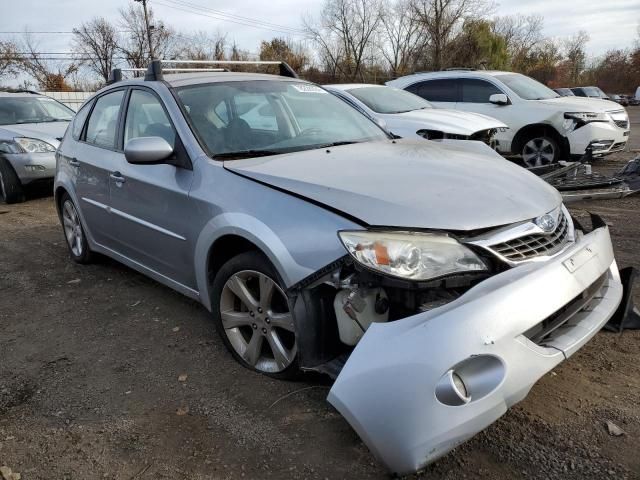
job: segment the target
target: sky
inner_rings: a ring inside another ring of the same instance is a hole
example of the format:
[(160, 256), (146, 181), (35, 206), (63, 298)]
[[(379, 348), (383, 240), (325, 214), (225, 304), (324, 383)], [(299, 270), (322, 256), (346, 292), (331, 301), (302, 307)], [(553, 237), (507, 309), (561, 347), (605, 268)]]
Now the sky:
[[(236, 41), (241, 48), (253, 52), (257, 52), (260, 41), (277, 36), (295, 39), (302, 37), (297, 33), (302, 26), (302, 15), (318, 15), (324, 0), (147, 0), (159, 18), (181, 31), (196, 31), (200, 30), (226, 32), (230, 41)], [(583, 29), (589, 33), (590, 41), (586, 50), (593, 55), (600, 55), (609, 49), (631, 46), (637, 35), (636, 31), (640, 18), (640, 0), (497, 0), (495, 11), (496, 15), (529, 14), (540, 14), (544, 16), (544, 35), (549, 36), (569, 36)], [(114, 21), (118, 20), (118, 10), (134, 0), (0, 0), (0, 39), (4, 40), (20, 36), (9, 32), (29, 30), (35, 32), (45, 31), (66, 32), (95, 16), (103, 16)], [(71, 35), (60, 33), (39, 33), (34, 35), (39, 44), (40, 52), (68, 52)], [(226, 19), (222, 19), (215, 11), (226, 13)], [(208, 10), (198, 10), (188, 6), (203, 7)]]

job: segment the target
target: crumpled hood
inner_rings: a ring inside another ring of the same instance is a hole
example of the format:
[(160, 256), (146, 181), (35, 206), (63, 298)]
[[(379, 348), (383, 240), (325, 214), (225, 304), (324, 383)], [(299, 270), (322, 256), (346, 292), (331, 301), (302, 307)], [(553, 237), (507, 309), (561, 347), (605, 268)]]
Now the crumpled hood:
[(498, 226), (534, 218), (552, 210), (561, 203), (561, 197), (556, 190), (533, 174), (501, 157), (491, 150), (474, 148), (475, 142), (460, 142), (456, 145), (420, 140), (398, 140), (394, 141), (370, 142), (259, 158), (224, 162), (226, 169), (327, 206), (356, 218), (367, 225), (378, 226), (465, 231)]
[(562, 109), (566, 112), (579, 112), (583, 111), (592, 112), (608, 112), (614, 110), (620, 110), (624, 108), (617, 103), (607, 100), (592, 98), (573, 96), (575, 97), (561, 97), (543, 100), (538, 101), (544, 104), (553, 106), (557, 108)]
[(43, 140), (57, 148), (69, 124), (66, 120), (62, 122), (50, 122), (23, 124), (5, 125), (0, 127), (0, 138), (9, 139), (20, 136), (33, 138)]
[(485, 115), (469, 112), (446, 109), (423, 109), (397, 114), (386, 114), (378, 116), (384, 119), (391, 131), (394, 131), (394, 122), (400, 122), (400, 126), (406, 126), (407, 121), (413, 122), (422, 129), (442, 131), (446, 133), (468, 136), (483, 130), (502, 128), (506, 128), (507, 125), (491, 117)]

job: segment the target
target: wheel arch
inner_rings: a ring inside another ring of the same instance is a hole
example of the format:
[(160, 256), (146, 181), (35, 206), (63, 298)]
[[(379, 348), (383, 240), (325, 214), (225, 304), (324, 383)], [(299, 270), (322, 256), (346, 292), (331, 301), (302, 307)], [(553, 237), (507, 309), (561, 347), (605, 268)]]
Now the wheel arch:
[(511, 153), (520, 155), (523, 146), (532, 135), (536, 135), (541, 133), (552, 137), (558, 144), (560, 148), (560, 159), (568, 158), (570, 151), (570, 147), (568, 139), (557, 131), (552, 125), (543, 123), (537, 123), (524, 126), (515, 134), (511, 146)]
[(226, 261), (238, 254), (248, 251), (257, 251), (263, 254), (270, 262), (278, 273), (284, 284), (285, 289), (311, 274), (312, 270), (297, 263), (280, 238), (265, 224), (256, 218), (243, 213), (225, 213), (216, 217), (207, 223), (200, 234), (196, 244), (194, 259), (195, 263), (196, 280), (201, 301), (206, 308), (211, 310), (210, 290), (212, 282), (212, 277)]

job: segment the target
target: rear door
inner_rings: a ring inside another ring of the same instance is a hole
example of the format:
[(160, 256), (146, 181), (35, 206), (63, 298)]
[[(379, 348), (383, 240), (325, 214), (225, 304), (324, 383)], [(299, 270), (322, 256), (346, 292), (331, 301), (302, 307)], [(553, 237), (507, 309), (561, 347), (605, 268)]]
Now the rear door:
[[(112, 217), (114, 249), (131, 260), (146, 267), (187, 287), (195, 287), (193, 263), (193, 239), (188, 235), (191, 210), (188, 196), (193, 176), (192, 170), (168, 164), (146, 165), (135, 165), (127, 162), (124, 153), (120, 153), (110, 173), (110, 196)], [(119, 141), (123, 146), (132, 138), (155, 136), (161, 137), (174, 147), (176, 155), (187, 155), (160, 98), (151, 89), (136, 87), (130, 90)]]
[(86, 225), (94, 241), (104, 246), (108, 246), (112, 235), (109, 211), (109, 176), (122, 155), (116, 145), (118, 122), (126, 90), (119, 89), (110, 91), (98, 97), (94, 103), (85, 127), (74, 149), (65, 161), (75, 172), (75, 190)]
[(437, 108), (442, 108), (455, 109), (459, 98), (459, 89), (458, 80), (454, 78), (448, 78), (444, 79), (438, 79), (421, 81), (411, 85), (404, 89), (419, 96), (430, 102)]

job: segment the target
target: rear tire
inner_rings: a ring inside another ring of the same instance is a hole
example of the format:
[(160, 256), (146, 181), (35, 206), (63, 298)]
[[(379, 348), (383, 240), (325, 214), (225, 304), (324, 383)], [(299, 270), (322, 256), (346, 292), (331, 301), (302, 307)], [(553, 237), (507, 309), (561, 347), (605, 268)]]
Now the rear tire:
[(60, 217), (66, 242), (70, 255), (74, 262), (81, 264), (88, 264), (92, 262), (94, 253), (90, 250), (85, 232), (77, 209), (68, 193), (64, 193), (60, 201)]
[(21, 182), (13, 168), (6, 159), (0, 157), (0, 197), (5, 203), (10, 204), (19, 203), (25, 201), (24, 191)]
[(224, 343), (235, 359), (246, 368), (279, 379), (294, 379), (300, 374), (297, 350), (297, 339), (289, 299), (283, 289), (281, 280), (275, 269), (263, 255), (255, 251), (240, 254), (226, 262), (215, 275), (211, 290), (211, 302), (216, 328)]

